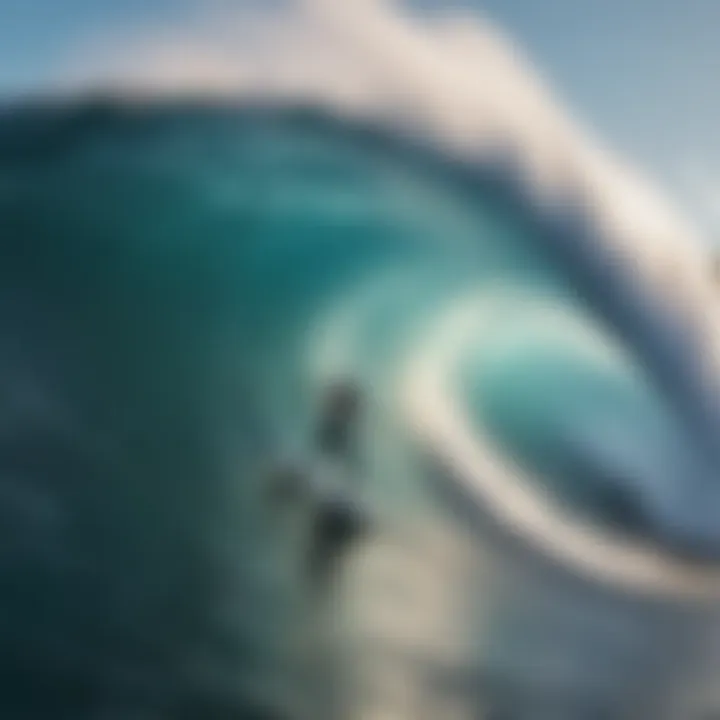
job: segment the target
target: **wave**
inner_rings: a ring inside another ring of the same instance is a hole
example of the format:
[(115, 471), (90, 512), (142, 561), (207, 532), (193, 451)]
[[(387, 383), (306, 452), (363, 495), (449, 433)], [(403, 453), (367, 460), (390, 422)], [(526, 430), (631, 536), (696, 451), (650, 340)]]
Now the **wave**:
[[(422, 527), (443, 527), (448, 508), (433, 486), (459, 491), (465, 508), (482, 509), (512, 538), (499, 540), (475, 516), (472, 527), (482, 529), (469, 554), (496, 571), (463, 613), (436, 612), (512, 688), (536, 685), (619, 706), (641, 691), (638, 673), (666, 680), (669, 694), (677, 667), (656, 666), (655, 659), (677, 649), (699, 602), (717, 597), (715, 303), (708, 264), (685, 225), (573, 125), (498, 31), (469, 18), (411, 18), (384, 3), (308, 1), (278, 14), (225, 12), (202, 23), (199, 36), (173, 30), (163, 41), (122, 38), (109, 64), (86, 56), (80, 76), (61, 89), (74, 99), (7, 108), (0, 119), (0, 216), (3, 217), (0, 341), (6, 358), (1, 445), (7, 452), (2, 525), (9, 550), (0, 555), (0, 576), (13, 586), (0, 627), (3, 665), (13, 666), (8, 703), (42, 715), (44, 701), (76, 718), (112, 710), (125, 716), (211, 717), (249, 703), (248, 697), (291, 697), (284, 668), (306, 587), (299, 572), (303, 539), (268, 513), (266, 479), (282, 457), (314, 467), (313, 437), (322, 393), (338, 379), (353, 379), (367, 401), (361, 442), (365, 498), (387, 525), (401, 530), (413, 519)], [(561, 656), (540, 681), (529, 677), (521, 658), (551, 643)], [(567, 626), (543, 605), (532, 609), (525, 600), (537, 589), (545, 604), (596, 619)], [(461, 596), (468, 580), (431, 567), (432, 586), (447, 585)], [(563, 579), (534, 584), (541, 561), (563, 570)], [(506, 548), (519, 543), (534, 559), (531, 568), (517, 564)], [(74, 92), (109, 86), (106, 100), (83, 101)], [(567, 667), (597, 667), (594, 678), (567, 673)], [(519, 612), (528, 637), (519, 641), (513, 628)], [(429, 638), (425, 650), (439, 654), (439, 637)], [(582, 590), (569, 590), (567, 576), (578, 576)], [(633, 631), (602, 633), (603, 623)], [(534, 630), (550, 635), (535, 648)]]
[[(714, 547), (712, 502), (698, 502), (711, 491), (707, 440), (713, 419), (698, 410), (698, 396), (703, 389), (690, 340), (676, 344), (678, 330), (637, 292), (621, 263), (603, 261), (586, 225), (543, 212), (502, 163), (461, 163), (427, 144), (381, 127), (345, 121), (317, 109), (175, 102), (26, 107), (7, 114), (0, 129), (0, 210), (4, 219), (2, 286), (10, 321), (3, 322), (3, 343), (26, 359), (8, 368), (3, 380), (8, 398), (4, 440), (14, 454), (13, 473), (6, 476), (7, 527), (16, 543), (1, 572), (7, 575), (18, 558), (34, 568), (7, 613), (16, 620), (3, 631), (6, 658), (28, 653), (51, 683), (51, 697), (65, 691), (61, 677), (89, 678), (128, 700), (138, 683), (168, 683), (175, 702), (225, 702), (276, 677), (302, 585), (283, 573), (296, 546), (273, 534), (261, 490), (267, 464), (294, 453), (306, 457), (319, 397), (338, 378), (352, 378), (368, 397), (367, 492), (398, 526), (439, 502), (426, 497), (417, 462), (429, 449), (462, 476), (473, 493), (484, 486), (474, 477), (476, 447), (469, 454), (458, 441), (469, 431), (480, 444), (483, 434), (468, 427), (472, 417), (484, 417), (533, 510), (518, 526), (530, 544), (588, 581), (673, 601), (715, 596), (712, 571), (700, 571), (676, 558), (674, 547), (711, 552)], [(457, 363), (470, 363), (472, 379), (495, 367), (475, 353), (508, 353), (501, 366), (510, 368), (493, 386), (499, 393), (528, 381), (522, 357), (536, 368), (548, 351), (559, 353), (548, 367), (583, 367), (610, 399), (608, 416), (582, 401), (540, 415), (541, 428), (564, 416), (572, 432), (545, 436), (545, 451), (566, 458), (580, 440), (591, 454), (575, 458), (586, 475), (585, 496), (573, 497), (518, 443), (531, 407), (551, 407), (546, 400), (522, 404), (507, 430), (474, 391)], [(532, 495), (549, 492), (585, 520), (581, 534), (562, 541), (563, 523), (527, 522), (543, 504), (532, 506)], [(156, 665), (146, 644), (153, 642), (161, 614), (165, 652), (197, 652), (198, 674), (221, 686), (210, 691), (172, 663)], [(441, 340), (458, 313), (490, 301), (496, 322), (463, 334), (462, 343)], [(644, 523), (638, 528), (607, 514), (606, 493), (641, 493)], [(432, 400), (435, 379), (418, 385), (416, 363), (430, 362), (437, 350), (451, 353), (435, 370), (447, 386), (440, 404)], [(429, 422), (447, 417), (447, 401), (463, 430), (446, 437)], [(494, 491), (511, 485), (490, 473), (483, 503), (500, 511)], [(63, 626), (61, 655), (52, 655), (48, 639)], [(516, 348), (504, 338), (513, 327), (527, 346)], [(586, 551), (604, 537), (610, 544), (603, 553)], [(42, 613), (46, 624), (33, 635), (28, 627)], [(73, 597), (72, 610), (46, 597)], [(223, 681), (228, 667), (246, 682)]]
[[(503, 156), (539, 203), (579, 205), (598, 230), (606, 248), (636, 270), (637, 280), (652, 289), (654, 301), (682, 308), (683, 321), (698, 328), (707, 339), (716, 337), (706, 309), (715, 303), (708, 265), (693, 229), (653, 187), (576, 123), (520, 48), (488, 20), (475, 13), (447, 8), (415, 16), (401, 4), (383, 0), (357, 0), (340, 5), (326, 0), (303, 0), (270, 4), (199, 5), (196, 13), (171, 27), (154, 27), (145, 32), (104, 36), (91, 46), (79, 48), (76, 60), (62, 74), (58, 86), (66, 92), (102, 86), (132, 97), (193, 94), (239, 98), (256, 97), (321, 105), (346, 117), (373, 119), (431, 139), (461, 159)], [(708, 357), (715, 357), (714, 340), (709, 340)]]

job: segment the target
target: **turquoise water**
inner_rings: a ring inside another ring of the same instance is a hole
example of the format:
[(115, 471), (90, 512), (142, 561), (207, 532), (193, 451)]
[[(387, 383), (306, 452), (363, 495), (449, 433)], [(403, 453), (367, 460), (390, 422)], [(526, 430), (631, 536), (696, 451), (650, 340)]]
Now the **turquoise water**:
[[(658, 331), (635, 332), (645, 316), (626, 310), (620, 289), (603, 295), (602, 272), (592, 274), (593, 255), (567, 249), (574, 232), (564, 225), (553, 243), (546, 223), (497, 167), (483, 170), (452, 164), (425, 146), (306, 111), (187, 106), (136, 108), (98, 105), (80, 108), (37, 108), (7, 113), (0, 122), (1, 317), (3, 494), (0, 523), (0, 581), (5, 589), (0, 623), (0, 659), (7, 679), (0, 702), (19, 717), (93, 718), (106, 709), (134, 718), (140, 707), (152, 717), (229, 718), (256, 695), (272, 694), (299, 594), (298, 583), (283, 569), (287, 551), (262, 506), (262, 473), (279, 455), (311, 452), (308, 441), (323, 384), (337, 375), (355, 377), (374, 405), (374, 418), (387, 414), (402, 367), (448, 308), (468, 295), (503, 293), (559, 308), (606, 346), (623, 350), (610, 370), (583, 351), (583, 339), (543, 337), (543, 313), (501, 323), (468, 347), (453, 383), (460, 404), (541, 482), (589, 523), (619, 525), (625, 531), (715, 548), (714, 517), (706, 513), (695, 529), (691, 504), (679, 500), (678, 478), (707, 476), (708, 461), (667, 387), (672, 372), (685, 379), (671, 352), (653, 368), (647, 358), (667, 341)], [(377, 460), (372, 492), (380, 505), (402, 486), (409, 495), (422, 493), (411, 477), (400, 477)]]

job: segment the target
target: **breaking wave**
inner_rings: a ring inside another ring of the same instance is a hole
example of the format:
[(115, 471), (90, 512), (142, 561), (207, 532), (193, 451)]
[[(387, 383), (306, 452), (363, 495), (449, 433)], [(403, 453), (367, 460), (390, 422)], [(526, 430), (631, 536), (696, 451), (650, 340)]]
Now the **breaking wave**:
[(402, 518), (428, 494), (416, 471), (427, 453), (464, 481), (459, 484), (537, 551), (588, 580), (637, 595), (677, 599), (716, 597), (718, 572), (682, 559), (720, 552), (713, 478), (718, 421), (714, 294), (708, 266), (691, 232), (625, 168), (598, 149), (568, 120), (513, 47), (492, 28), (469, 18), (412, 18), (381, 2), (314, 2), (279, 12), (212, 16), (190, 39), (184, 31), (117, 41), (118, 54), (84, 65), (62, 92), (111, 87), (106, 100), (41, 101), (8, 108), (0, 118), (2, 424), (0, 578), (9, 589), (0, 628), (0, 663), (8, 668), (6, 701), (37, 717), (50, 702), (56, 717), (97, 717), (107, 709), (126, 717), (218, 717), (255, 695), (271, 696), (300, 592), (287, 547), (267, 518), (261, 486), (269, 465), (288, 454), (307, 455), (319, 396), (336, 378), (352, 378), (369, 398), (364, 458), (370, 497)]

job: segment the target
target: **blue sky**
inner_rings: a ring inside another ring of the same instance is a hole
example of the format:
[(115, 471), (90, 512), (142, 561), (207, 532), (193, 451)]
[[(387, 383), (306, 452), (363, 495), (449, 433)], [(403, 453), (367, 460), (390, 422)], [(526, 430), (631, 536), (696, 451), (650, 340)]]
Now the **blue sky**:
[[(483, 0), (481, 7), (515, 36), (550, 78), (575, 113), (623, 155), (650, 172), (703, 226), (720, 231), (720, 3), (716, 0)], [(469, 6), (481, 3), (464, 2)]]
[[(574, 113), (611, 145), (655, 176), (699, 221), (720, 231), (720, 142), (717, 129), (720, 125), (720, 2), (716, 0), (481, 0), (452, 0), (455, 4), (479, 7), (517, 39), (553, 83)], [(93, 38), (101, 38), (110, 31), (175, 21), (189, 12), (195, 0), (0, 0), (0, 93), (11, 93), (46, 84), (70, 55)], [(417, 5), (431, 6), (440, 0), (414, 0)]]

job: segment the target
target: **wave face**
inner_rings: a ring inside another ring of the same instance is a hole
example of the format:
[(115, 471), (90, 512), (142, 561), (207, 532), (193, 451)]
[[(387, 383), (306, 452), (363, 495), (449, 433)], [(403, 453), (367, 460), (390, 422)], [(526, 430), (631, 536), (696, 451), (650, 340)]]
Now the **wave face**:
[[(464, 598), (464, 610), (437, 610), (451, 625), (439, 635), (464, 637), (462, 667), (496, 679), (488, 692), (502, 703), (527, 691), (532, 703), (565, 701), (565, 717), (623, 716), (629, 708), (671, 707), (656, 683), (664, 683), (673, 701), (697, 669), (696, 631), (710, 621), (682, 590), (715, 597), (714, 563), (720, 544), (713, 482), (712, 414), (703, 406), (692, 344), (637, 289), (622, 263), (597, 251), (579, 214), (542, 212), (503, 162), (464, 164), (381, 127), (356, 124), (313, 110), (275, 106), (163, 103), (150, 106), (111, 104), (15, 109), (0, 118), (0, 146), (2, 431), (0, 579), (4, 588), (0, 635), (3, 718), (209, 718), (271, 716), (267, 698), (292, 698), (288, 647), (307, 593), (297, 537), (268, 510), (264, 485), (268, 467), (290, 454), (312, 459), (318, 399), (335, 378), (353, 378), (369, 405), (361, 442), (367, 499), (390, 528), (443, 526), (465, 549), (466, 567), (492, 568), (493, 588), (471, 585), (471, 570), (435, 583)], [(445, 415), (502, 459), (496, 479), (559, 509), (559, 518), (592, 533), (578, 536), (579, 557), (537, 540), (547, 528), (533, 511), (504, 517), (503, 494), (467, 499), (477, 488), (466, 453)], [(471, 540), (460, 517), (476, 506), (493, 520), (471, 518)], [(468, 714), (482, 701), (457, 690)], [(440, 662), (437, 637), (426, 644), (432, 661)], [(537, 658), (551, 646), (559, 653), (553, 664)], [(588, 560), (584, 547), (615, 548)], [(460, 516), (445, 493), (462, 494)], [(337, 717), (348, 717), (354, 701), (347, 696)], [(441, 380), (440, 401), (428, 389)]]

